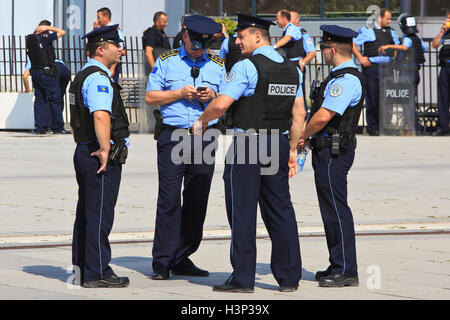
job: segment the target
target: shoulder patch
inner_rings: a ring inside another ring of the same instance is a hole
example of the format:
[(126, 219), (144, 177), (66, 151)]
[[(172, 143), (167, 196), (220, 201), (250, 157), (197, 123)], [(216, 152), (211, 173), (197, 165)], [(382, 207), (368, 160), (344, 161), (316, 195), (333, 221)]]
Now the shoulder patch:
[(340, 85), (336, 84), (332, 86), (330, 90), (330, 94), (332, 97), (336, 97), (341, 95), (343, 91), (342, 87)]
[(206, 54), (207, 58), (208, 58), (212, 61), (223, 67), (225, 62), (224, 61), (224, 60), (217, 56), (209, 53)]
[(162, 54), (161, 54), (159, 58), (162, 60), (164, 60), (169, 57), (178, 55), (180, 51), (179, 49), (174, 49), (176, 50), (171, 50), (167, 51)]

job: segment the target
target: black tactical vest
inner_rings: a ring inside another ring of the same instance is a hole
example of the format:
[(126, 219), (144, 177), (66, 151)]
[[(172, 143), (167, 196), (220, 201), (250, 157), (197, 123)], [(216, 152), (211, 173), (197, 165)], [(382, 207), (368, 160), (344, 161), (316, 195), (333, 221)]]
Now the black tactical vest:
[(100, 68), (95, 66), (91, 66), (79, 72), (76, 76), (69, 89), (70, 99), (70, 107), (71, 119), (70, 123), (73, 130), (74, 138), (75, 142), (95, 142), (97, 139), (95, 132), (93, 116), (90, 112), (88, 107), (85, 106), (82, 95), (82, 89), (83, 83), (88, 76), (96, 72), (99, 72), (110, 80), (114, 91), (114, 95), (112, 104), (111, 123), (111, 139), (116, 143), (129, 136), (129, 123), (122, 98), (120, 94), (121, 87), (116, 83), (111, 81), (107, 73), (106, 73)]
[(317, 97), (313, 102), (310, 118), (311, 120), (314, 115), (321, 107), (325, 97), (325, 90), (329, 82), (336, 78), (343, 77), (346, 73), (356, 76), (361, 81), (362, 91), (361, 98), (357, 106), (353, 107), (348, 107), (342, 116), (337, 113), (318, 134), (326, 133), (330, 135), (338, 133), (344, 138), (343, 145), (346, 145), (355, 134), (356, 132), (360, 116), (364, 101), (365, 93), (365, 86), (364, 75), (355, 68), (345, 68), (336, 71), (325, 79), (318, 90)]
[[(378, 51), (379, 47), (390, 44), (395, 44), (391, 32), (391, 27), (379, 29), (374, 28), (375, 35), (377, 40), (364, 43), (364, 56), (371, 57), (380, 56), (380, 53)], [(394, 56), (394, 50), (387, 50), (385, 55), (392, 57)]]
[(41, 35), (35, 34), (31, 34), (26, 37), (26, 50), (31, 63), (31, 69), (41, 69), (54, 66), (56, 57), (54, 47), (52, 43), (49, 43), (46, 48), (42, 48), (40, 41)]
[(158, 35), (158, 36), (160, 40), (161, 46), (160, 46), (153, 48), (153, 55), (155, 62), (159, 56), (163, 53), (172, 49), (170, 43), (169, 39), (163, 30), (159, 30), (154, 26), (153, 26), (149, 28), (144, 32), (144, 37), (149, 32), (153, 32)]
[[(286, 58), (290, 59), (293, 58), (302, 57), (302, 58), (306, 56), (306, 51), (305, 53), (303, 42), (303, 38), (300, 39), (295, 41), (290, 41), (285, 45), (280, 48), (284, 49), (286, 52)], [(287, 31), (283, 31), (282, 36), (283, 37), (285, 36), (286, 32)]]
[[(414, 63), (419, 65), (424, 63), (425, 61), (425, 57), (424, 52), (420, 38), (415, 34), (411, 34), (407, 36), (412, 39), (412, 46), (408, 50), (407, 54), (406, 55), (407, 64)], [(408, 61), (411, 60), (413, 61)]]
[(242, 55), (240, 47), (235, 43), (236, 39), (236, 37), (232, 36), (230, 36), (228, 42), (228, 53), (226, 57), (225, 67), (227, 72), (229, 72), (234, 65), (235, 64), (241, 60), (245, 59), (245, 55)]
[(444, 34), (443, 39), (443, 45), (441, 49), (440, 48), (439, 56), (440, 66), (445, 66), (447, 63), (447, 65), (449, 64), (444, 61), (446, 60), (450, 60), (450, 31), (448, 31)]
[(257, 131), (261, 129), (278, 129), (282, 132), (289, 130), (291, 125), (292, 111), (296, 96), (299, 83), (299, 77), (297, 69), (289, 60), (285, 58), (283, 63), (279, 63), (275, 62), (261, 54), (257, 54), (248, 58), (255, 65), (258, 75), (258, 81), (253, 96), (246, 97), (242, 97), (231, 106), (231, 126), (245, 130), (250, 129), (254, 129)]

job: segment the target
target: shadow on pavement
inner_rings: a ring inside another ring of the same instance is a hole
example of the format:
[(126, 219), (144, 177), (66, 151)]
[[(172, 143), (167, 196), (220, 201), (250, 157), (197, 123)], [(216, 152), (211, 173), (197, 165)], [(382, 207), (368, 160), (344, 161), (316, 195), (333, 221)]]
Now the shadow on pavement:
[(49, 279), (54, 279), (59, 280), (65, 283), (70, 276), (72, 274), (60, 267), (58, 267), (47, 265), (38, 265), (36, 266), (27, 266), (23, 267), (22, 271), (33, 275), (42, 276)]

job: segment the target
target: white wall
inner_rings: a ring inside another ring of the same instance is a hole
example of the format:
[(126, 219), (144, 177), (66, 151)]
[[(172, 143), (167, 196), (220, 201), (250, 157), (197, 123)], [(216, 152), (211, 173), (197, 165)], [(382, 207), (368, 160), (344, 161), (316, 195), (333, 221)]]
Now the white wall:
[[(35, 29), (39, 22), (43, 20), (50, 20), (53, 24), (54, 15), (53, 4), (53, 0), (15, 0), (15, 6), (14, 11), (15, 15), (14, 20), (14, 31), (15, 35), (26, 35), (34, 32)], [(4, 3), (4, 0), (0, 1)]]
[(0, 20), (0, 35), (11, 35), (12, 31), (12, 13), (11, 15), (12, 9), (12, 1), (10, 0), (1, 0), (0, 3), (0, 12), (2, 12), (2, 17)]

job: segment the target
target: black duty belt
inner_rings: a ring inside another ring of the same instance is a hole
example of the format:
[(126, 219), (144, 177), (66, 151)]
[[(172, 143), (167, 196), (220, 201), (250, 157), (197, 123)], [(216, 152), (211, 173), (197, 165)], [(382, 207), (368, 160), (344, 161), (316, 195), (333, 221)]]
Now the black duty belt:
[[(168, 130), (172, 132), (176, 130), (186, 130), (188, 134), (193, 134), (192, 127), (187, 128), (183, 128), (167, 125), (162, 123), (161, 128), (162, 129)], [(217, 128), (217, 125), (215, 124), (207, 127), (206, 130), (213, 129)]]
[[(324, 148), (331, 148), (332, 146), (332, 139), (331, 137), (327, 137), (320, 135), (316, 136), (318, 137), (312, 138), (311, 139), (311, 145), (313, 149), (320, 150)], [(349, 138), (349, 141), (345, 146), (341, 145), (341, 149), (345, 149), (350, 143), (353, 144), (354, 148), (356, 148), (356, 137), (354, 136)]]

